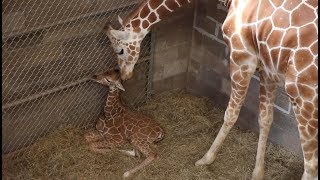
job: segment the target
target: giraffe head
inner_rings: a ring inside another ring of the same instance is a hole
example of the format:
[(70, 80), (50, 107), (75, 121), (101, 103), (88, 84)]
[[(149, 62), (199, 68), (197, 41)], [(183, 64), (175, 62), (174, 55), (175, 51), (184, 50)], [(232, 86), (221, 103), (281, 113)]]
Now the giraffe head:
[(96, 75), (93, 76), (92, 79), (97, 82), (101, 84), (109, 86), (109, 88), (113, 90), (115, 89), (119, 89), (123, 91), (125, 91), (125, 90), (122, 84), (121, 85), (120, 71), (116, 69), (110, 69), (100, 74)]
[(107, 24), (104, 29), (104, 31), (108, 37), (111, 43), (111, 45), (113, 49), (117, 55), (118, 61), (118, 65), (120, 69), (121, 73), (121, 79), (124, 80), (130, 79), (133, 75), (133, 70), (136, 63), (139, 57), (140, 50), (140, 46), (143, 39), (148, 32), (148, 30), (142, 30), (140, 27), (139, 29), (131, 27), (130, 25), (128, 26), (123, 25), (123, 20), (119, 17), (119, 21), (122, 27), (118, 30), (112, 29), (111, 25)]

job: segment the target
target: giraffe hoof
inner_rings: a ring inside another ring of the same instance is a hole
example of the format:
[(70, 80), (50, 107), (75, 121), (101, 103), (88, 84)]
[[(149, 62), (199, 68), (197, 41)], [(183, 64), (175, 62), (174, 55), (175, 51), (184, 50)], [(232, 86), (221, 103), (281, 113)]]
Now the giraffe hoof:
[(139, 158), (140, 160), (142, 157), (141, 153), (137, 150), (135, 148), (134, 153), (135, 151), (135, 157)]
[(123, 174), (123, 178), (129, 178), (131, 175), (132, 174), (128, 171)]
[(204, 162), (203, 159), (199, 159), (201, 160), (196, 161), (195, 166), (200, 166), (208, 164)]
[(214, 161), (214, 158), (208, 159), (210, 158), (206, 158), (206, 156), (200, 159), (201, 160), (196, 161), (195, 166), (209, 165), (210, 164)]
[(264, 169), (262, 168), (255, 168), (253, 172), (251, 180), (262, 180), (264, 175)]

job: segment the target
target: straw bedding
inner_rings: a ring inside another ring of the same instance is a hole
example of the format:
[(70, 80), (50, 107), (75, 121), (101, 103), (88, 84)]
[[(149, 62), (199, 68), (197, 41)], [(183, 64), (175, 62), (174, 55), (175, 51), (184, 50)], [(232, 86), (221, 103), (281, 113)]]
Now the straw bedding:
[[(215, 106), (214, 102), (202, 97), (196, 97), (184, 92), (168, 92), (156, 96), (146, 104), (137, 110), (150, 116), (160, 123), (166, 132), (165, 138), (154, 146), (158, 153), (158, 159), (144, 169), (138, 172), (132, 179), (141, 180), (183, 180), (196, 179), (205, 180), (210, 179), (219, 180), (234, 179), (239, 180), (250, 179), (254, 167), (258, 136), (250, 132), (240, 131), (236, 126), (232, 129), (216, 159), (211, 165), (198, 167), (194, 166), (195, 161), (202, 157), (208, 149), (216, 136), (223, 122), (224, 111)], [(3, 158), (3, 164), (2, 178), (7, 179), (101, 179), (114, 180), (121, 179), (124, 172), (141, 162), (141, 159), (127, 156), (120, 152), (113, 150), (105, 154), (98, 154), (90, 151), (82, 135), (88, 130), (74, 127), (60, 128), (60, 129), (41, 139), (31, 146), (19, 156)], [(300, 179), (303, 172), (303, 161), (292, 153), (268, 143), (266, 154), (266, 164), (265, 179)], [(124, 149), (132, 148), (129, 144)]]

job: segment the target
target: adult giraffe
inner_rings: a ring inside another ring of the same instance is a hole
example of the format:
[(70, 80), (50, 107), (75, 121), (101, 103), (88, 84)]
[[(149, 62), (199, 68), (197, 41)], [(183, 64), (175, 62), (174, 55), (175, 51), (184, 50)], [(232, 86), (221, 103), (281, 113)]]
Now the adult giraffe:
[[(260, 89), (259, 122), (260, 132), (255, 167), (253, 172), (252, 179), (262, 179), (264, 172), (264, 159), (267, 139), (273, 119), (273, 108), (277, 83), (283, 83), (291, 101), (296, 116), (304, 158), (304, 169), (303, 180), (318, 179), (318, 50), (318, 0), (222, 0), (228, 8), (228, 14), (222, 28), (224, 38), (230, 49), (230, 62), (231, 94), (224, 118), (224, 122), (216, 138), (208, 151), (195, 165), (202, 165), (209, 164), (213, 162), (224, 140), (237, 119), (245, 98), (252, 75), (258, 69), (260, 76)], [(132, 71), (138, 59), (140, 50), (140, 43), (153, 25), (182, 5), (190, 2), (190, 0), (148, 0), (143, 2), (123, 20), (119, 17), (119, 21), (122, 26), (120, 30), (114, 30), (110, 25), (105, 29), (114, 49), (118, 56), (118, 64), (121, 70), (122, 79), (128, 79), (132, 77)]]

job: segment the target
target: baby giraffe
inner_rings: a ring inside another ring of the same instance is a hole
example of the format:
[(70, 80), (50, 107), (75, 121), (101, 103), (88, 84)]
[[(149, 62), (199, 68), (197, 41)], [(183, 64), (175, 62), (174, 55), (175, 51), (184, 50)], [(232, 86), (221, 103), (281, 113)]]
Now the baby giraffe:
[(147, 157), (144, 161), (132, 169), (124, 173), (122, 177), (129, 177), (134, 173), (151, 163), (156, 157), (156, 153), (151, 149), (150, 145), (163, 139), (165, 133), (158, 123), (143, 115), (129, 110), (126, 106), (123, 105), (120, 99), (120, 90), (125, 91), (121, 83), (121, 79), (120, 70), (112, 69), (101, 74), (92, 76), (92, 79), (99, 83), (109, 86), (109, 92), (104, 110), (105, 116), (97, 121), (96, 126), (96, 131), (85, 134), (85, 138), (90, 144), (90, 149), (96, 152), (104, 153), (111, 148), (116, 148), (128, 142), (134, 146), (134, 151), (129, 151), (119, 150), (133, 156), (138, 155), (137, 150)]

